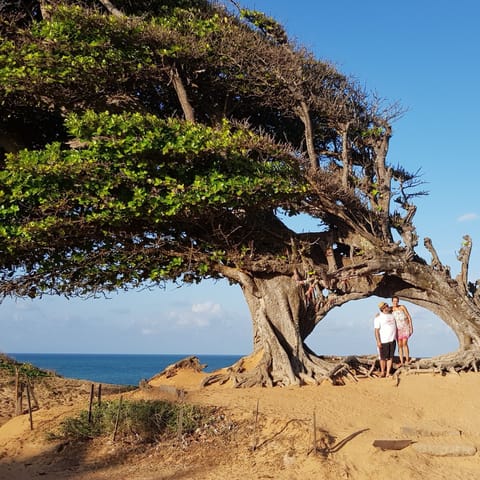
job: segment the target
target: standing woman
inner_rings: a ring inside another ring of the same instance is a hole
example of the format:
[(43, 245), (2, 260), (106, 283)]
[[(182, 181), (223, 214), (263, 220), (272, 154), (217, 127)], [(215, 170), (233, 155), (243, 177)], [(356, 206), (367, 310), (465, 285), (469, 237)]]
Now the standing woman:
[(399, 305), (399, 297), (395, 295), (392, 299), (392, 308), (397, 327), (397, 337), (399, 357), (401, 365), (404, 365), (404, 357), (406, 365), (410, 363), (410, 359), (408, 341), (413, 332), (413, 328), (412, 319), (406, 307), (402, 305)]

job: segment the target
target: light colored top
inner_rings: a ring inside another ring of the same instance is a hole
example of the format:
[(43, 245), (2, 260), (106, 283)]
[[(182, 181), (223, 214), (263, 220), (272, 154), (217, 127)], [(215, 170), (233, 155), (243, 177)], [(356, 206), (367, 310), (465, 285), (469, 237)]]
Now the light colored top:
[(379, 330), (380, 339), (381, 343), (386, 343), (394, 341), (396, 338), (397, 329), (395, 319), (392, 313), (384, 313), (382, 312), (376, 316), (374, 320), (374, 328)]
[(397, 328), (397, 339), (408, 339), (412, 333), (411, 321), (404, 308), (398, 307), (393, 309), (393, 314), (396, 322)]
[(399, 308), (393, 310), (393, 314), (398, 328), (402, 328), (409, 327), (409, 323), (406, 315), (403, 309)]

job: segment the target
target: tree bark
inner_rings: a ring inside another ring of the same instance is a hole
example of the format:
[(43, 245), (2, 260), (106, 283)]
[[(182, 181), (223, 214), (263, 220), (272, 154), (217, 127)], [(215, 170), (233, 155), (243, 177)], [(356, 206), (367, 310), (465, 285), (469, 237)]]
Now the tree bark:
[(109, 13), (119, 18), (121, 18), (125, 16), (122, 12), (113, 5), (113, 3), (108, 0), (99, 0), (100, 3), (106, 8)]
[(170, 70), (170, 78), (172, 82), (186, 120), (191, 122), (195, 122), (195, 115), (194, 110), (188, 98), (187, 92), (185, 88), (184, 83), (176, 66), (172, 66)]
[[(292, 276), (282, 275), (249, 277), (250, 281), (240, 281), (251, 314), (253, 325), (253, 356), (260, 359), (253, 370), (245, 371), (242, 362), (232, 367), (229, 376), (233, 381), (235, 387), (300, 385), (308, 383), (317, 384), (325, 379), (334, 377), (335, 367), (330, 363), (313, 354), (304, 343), (305, 336), (311, 331), (302, 329), (302, 324), (312, 312), (305, 308), (303, 288)], [(213, 378), (212, 383), (220, 379)]]
[(314, 138), (313, 132), (313, 128), (311, 119), (309, 109), (305, 101), (301, 101), (299, 106), (297, 110), (300, 118), (304, 125), (305, 137), (305, 141), (308, 155), (310, 163), (310, 168), (313, 170), (317, 169), (318, 165), (317, 156), (315, 149), (313, 138)]

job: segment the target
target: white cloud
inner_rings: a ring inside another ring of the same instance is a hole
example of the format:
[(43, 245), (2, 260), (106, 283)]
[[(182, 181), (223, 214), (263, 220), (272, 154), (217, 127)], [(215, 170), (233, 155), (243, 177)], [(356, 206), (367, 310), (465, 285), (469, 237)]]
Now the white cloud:
[(171, 318), (175, 318), (175, 322), (177, 326), (186, 327), (191, 326), (204, 328), (211, 326), (211, 320), (220, 316), (222, 311), (219, 304), (208, 301), (203, 303), (196, 303), (192, 305), (189, 311), (186, 310), (182, 311), (171, 312)]
[(199, 327), (210, 327), (210, 319), (205, 317), (193, 316), (179, 314), (176, 323), (177, 326), (186, 327), (192, 326)]
[(190, 328), (199, 328), (203, 329), (213, 327), (213, 320), (220, 318), (224, 315), (220, 305), (211, 301), (207, 301), (202, 303), (182, 304), (176, 304), (174, 309), (170, 310), (166, 315), (159, 318), (143, 318), (140, 322), (141, 326), (140, 330), (143, 335), (155, 335), (164, 334), (167, 332), (172, 332), (172, 327), (180, 329)]
[(461, 215), (457, 220), (458, 222), (462, 222), (471, 221), (475, 220), (479, 218), (479, 215), (475, 213), (468, 213)]
[(193, 304), (191, 310), (193, 313), (210, 314), (208, 313), (213, 314), (215, 315), (220, 313), (221, 309), (220, 305), (214, 303), (210, 301), (206, 302)]

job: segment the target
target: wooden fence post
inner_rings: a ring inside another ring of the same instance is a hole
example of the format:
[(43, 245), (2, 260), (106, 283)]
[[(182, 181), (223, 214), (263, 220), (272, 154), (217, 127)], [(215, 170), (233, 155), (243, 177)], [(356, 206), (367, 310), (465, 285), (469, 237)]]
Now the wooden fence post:
[(90, 399), (89, 405), (88, 422), (91, 423), (92, 417), (92, 409), (94, 394), (94, 384), (91, 384)]
[(36, 397), (34, 390), (34, 382), (29, 379), (27, 379), (27, 382), (30, 388), (30, 392), (31, 398), (33, 401), (33, 406), (35, 409), (39, 409), (39, 403)]
[(113, 443), (115, 441), (118, 428), (120, 420), (121, 409), (122, 405), (123, 396), (121, 395), (119, 399), (119, 402), (117, 414), (116, 421), (112, 438)]
[(22, 400), (23, 394), (23, 385), (21, 381), (20, 383), (18, 367), (15, 367), (15, 393), (16, 397), (15, 404), (15, 413), (17, 416), (22, 414), (23, 410)]

